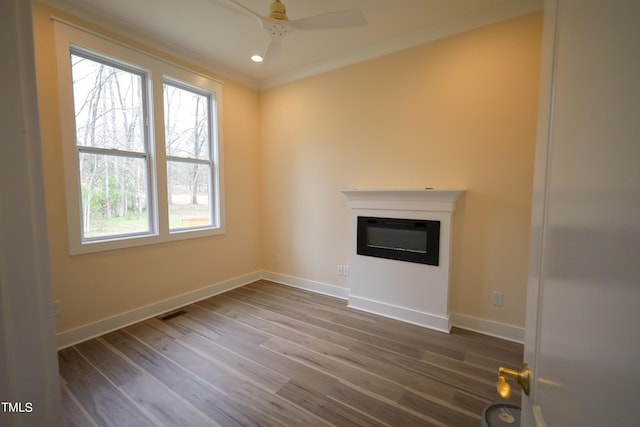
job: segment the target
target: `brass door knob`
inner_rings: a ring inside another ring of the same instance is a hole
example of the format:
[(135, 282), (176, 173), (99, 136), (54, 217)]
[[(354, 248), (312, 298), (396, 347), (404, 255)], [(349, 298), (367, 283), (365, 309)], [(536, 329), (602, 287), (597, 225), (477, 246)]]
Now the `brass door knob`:
[(525, 394), (529, 396), (530, 386), (530, 376), (531, 372), (527, 364), (524, 364), (523, 369), (520, 371), (500, 367), (498, 371), (498, 380), (496, 383), (496, 387), (498, 392), (502, 398), (507, 399), (510, 397), (511, 392), (511, 388), (507, 380), (511, 380), (517, 382), (522, 388)]

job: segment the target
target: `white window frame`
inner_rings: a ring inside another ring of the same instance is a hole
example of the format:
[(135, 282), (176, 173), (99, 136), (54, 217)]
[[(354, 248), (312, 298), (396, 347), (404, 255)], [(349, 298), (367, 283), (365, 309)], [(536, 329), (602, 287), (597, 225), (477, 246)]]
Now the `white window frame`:
[[(56, 40), (56, 48), (65, 184), (69, 253), (73, 255), (224, 234), (225, 230), (224, 187), (222, 129), (222, 84), (208, 77), (103, 36), (66, 22), (55, 19), (54, 23)], [(93, 55), (128, 64), (145, 71), (147, 78), (148, 107), (146, 128), (149, 146), (149, 189), (150, 233), (87, 239), (82, 238), (82, 214), (73, 96), (70, 55), (72, 48), (89, 52)], [(211, 159), (212, 165), (210, 188), (212, 197), (209, 202), (212, 209), (213, 225), (169, 230), (167, 178), (167, 158), (165, 152), (163, 89), (164, 82), (178, 82), (211, 95)]]

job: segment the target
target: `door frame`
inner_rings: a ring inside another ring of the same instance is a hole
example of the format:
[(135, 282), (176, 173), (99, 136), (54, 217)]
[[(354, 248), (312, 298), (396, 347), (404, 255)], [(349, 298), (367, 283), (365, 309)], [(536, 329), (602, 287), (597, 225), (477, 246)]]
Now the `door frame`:
[(3, 0), (0, 4), (0, 36), (3, 61), (0, 67), (0, 83), (4, 102), (0, 107), (0, 165), (3, 175), (0, 185), (0, 334), (0, 399), (27, 410), (23, 412), (0, 411), (0, 424), (14, 427), (47, 426), (62, 426), (59, 376), (55, 337), (43, 176), (35, 65), (31, 2), (22, 0)]
[(547, 221), (547, 206), (550, 182), (549, 177), (553, 122), (557, 43), (557, 18), (558, 0), (545, 0), (542, 40), (538, 117), (532, 199), (529, 263), (525, 325), (524, 362), (528, 364), (531, 370), (531, 383), (529, 396), (522, 394), (522, 427), (544, 427), (545, 424), (541, 409), (536, 400), (538, 372), (539, 327), (541, 322), (542, 300), (544, 285), (542, 278), (544, 263), (543, 251), (545, 244), (545, 233)]

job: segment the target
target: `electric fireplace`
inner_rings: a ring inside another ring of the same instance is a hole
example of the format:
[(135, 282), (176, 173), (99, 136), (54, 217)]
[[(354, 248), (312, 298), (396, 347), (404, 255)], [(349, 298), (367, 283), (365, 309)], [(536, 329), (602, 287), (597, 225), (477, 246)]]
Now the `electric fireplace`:
[(348, 189), (340, 191), (347, 197), (351, 209), (352, 239), (353, 244), (349, 282), (349, 307), (385, 316), (449, 333), (451, 325), (448, 302), (449, 294), (453, 215), (456, 209), (456, 201), (464, 190), (415, 189), (399, 190), (375, 190)]
[(411, 219), (371, 217), (357, 216), (357, 254), (361, 255), (439, 266), (440, 229), (440, 221)]

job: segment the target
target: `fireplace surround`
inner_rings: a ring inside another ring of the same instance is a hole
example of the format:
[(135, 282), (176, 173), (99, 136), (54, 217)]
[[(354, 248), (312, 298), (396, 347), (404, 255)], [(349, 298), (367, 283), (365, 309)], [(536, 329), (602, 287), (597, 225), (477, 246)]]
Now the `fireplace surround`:
[[(378, 314), (445, 332), (450, 331), (449, 308), (448, 304), (452, 225), (457, 200), (464, 190), (370, 190), (350, 189), (340, 191), (347, 197), (351, 211), (351, 221), (353, 233), (353, 243), (348, 304), (353, 308)], [(431, 255), (430, 263), (393, 258), (389, 256), (377, 256), (361, 252), (365, 244), (373, 242), (373, 249), (382, 251), (383, 255), (389, 255), (389, 251), (401, 252), (400, 256), (419, 258)], [(374, 232), (358, 238), (358, 233), (366, 226), (372, 226)], [(389, 237), (389, 230), (401, 230), (401, 236)], [(436, 222), (438, 226), (437, 251), (435, 247)], [(424, 226), (426, 233), (414, 232)]]

